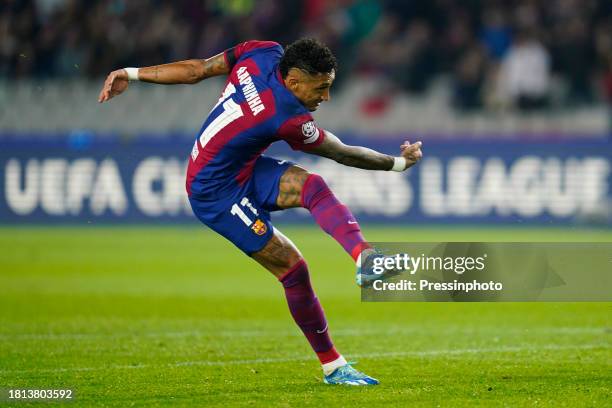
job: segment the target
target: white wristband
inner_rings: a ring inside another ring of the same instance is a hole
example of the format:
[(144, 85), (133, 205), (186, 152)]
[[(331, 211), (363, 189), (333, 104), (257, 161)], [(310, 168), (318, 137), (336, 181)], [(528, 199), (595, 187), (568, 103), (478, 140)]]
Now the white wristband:
[(139, 76), (138, 73), (139, 69), (137, 68), (130, 67), (128, 68), (123, 68), (126, 70), (129, 82), (130, 81), (137, 81), (139, 80)]
[(394, 163), (392, 168), (390, 169), (391, 171), (402, 172), (406, 169), (407, 163), (405, 158), (403, 157), (394, 157)]

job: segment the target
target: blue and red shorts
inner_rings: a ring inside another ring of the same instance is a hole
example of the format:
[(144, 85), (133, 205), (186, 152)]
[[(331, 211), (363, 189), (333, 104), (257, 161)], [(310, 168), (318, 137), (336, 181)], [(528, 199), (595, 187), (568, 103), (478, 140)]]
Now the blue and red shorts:
[(279, 192), (280, 178), (288, 168), (294, 165), (293, 162), (261, 156), (256, 162), (250, 179), (241, 186), (237, 186), (226, 193), (222, 199), (208, 200), (202, 200), (192, 196), (189, 199), (193, 212), (200, 221), (230, 241), (249, 256), (262, 249), (273, 236), (273, 227), (270, 216), (270, 212), (280, 210), (276, 203)]

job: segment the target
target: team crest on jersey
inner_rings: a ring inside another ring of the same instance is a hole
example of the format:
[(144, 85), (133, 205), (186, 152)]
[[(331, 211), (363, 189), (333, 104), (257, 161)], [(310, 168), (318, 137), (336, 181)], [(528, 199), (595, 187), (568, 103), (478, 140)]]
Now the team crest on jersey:
[(264, 235), (267, 231), (267, 227), (265, 223), (261, 220), (257, 219), (251, 228), (257, 235)]
[(302, 132), (305, 137), (304, 143), (307, 144), (313, 143), (318, 139), (319, 135), (319, 131), (314, 122), (315, 121), (309, 121), (302, 124)]

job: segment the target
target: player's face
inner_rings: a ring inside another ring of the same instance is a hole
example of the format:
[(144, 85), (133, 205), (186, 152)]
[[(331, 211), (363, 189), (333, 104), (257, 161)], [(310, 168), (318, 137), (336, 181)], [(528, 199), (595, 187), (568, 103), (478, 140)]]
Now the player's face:
[(335, 72), (315, 74), (315, 75), (295, 69), (291, 79), (290, 77), (287, 86), (309, 111), (313, 111), (317, 110), (321, 102), (330, 100), (330, 88), (335, 78)]

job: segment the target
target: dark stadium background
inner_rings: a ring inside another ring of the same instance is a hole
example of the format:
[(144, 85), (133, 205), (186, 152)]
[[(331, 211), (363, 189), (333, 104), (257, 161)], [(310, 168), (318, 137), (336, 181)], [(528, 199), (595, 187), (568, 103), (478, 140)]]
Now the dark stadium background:
[[(160, 222), (195, 222), (184, 208), (183, 169), (190, 146), (209, 108), (217, 100), (221, 81), (211, 80), (196, 86), (159, 86), (135, 83), (124, 96), (100, 107), (94, 97), (105, 74), (118, 67), (151, 65), (176, 60), (213, 55), (247, 38), (272, 39), (286, 45), (301, 36), (314, 36), (329, 45), (339, 58), (340, 68), (331, 101), (315, 115), (321, 125), (340, 134), (344, 139), (394, 153), (402, 140), (424, 140), (425, 161), (404, 177), (349, 170), (278, 147), (274, 151), (323, 172), (340, 195), (364, 221), (415, 223), (464, 223), (610, 226), (610, 104), (612, 100), (612, 8), (608, 1), (491, 1), (217, 1), (6, 1), (0, 6), (2, 95), (0, 173), (3, 189), (0, 204), (0, 220), (5, 223)], [(284, 217), (290, 222), (301, 217)]]
[(83, 405), (300, 405), (343, 404), (442, 406), (506, 405), (513, 406), (592, 406), (610, 403), (610, 303), (450, 304), (363, 304), (353, 283), (353, 266), (335, 243), (315, 227), (306, 211), (288, 211), (272, 218), (300, 247), (310, 264), (316, 288), (346, 353), (359, 356), (364, 368), (383, 378), (383, 393), (338, 394), (319, 386), (319, 372), (291, 321), (275, 281), (224, 240), (202, 227), (191, 213), (184, 192), (185, 163), (197, 132), (221, 92), (223, 79), (211, 79), (196, 85), (162, 86), (133, 82), (126, 93), (101, 106), (96, 99), (105, 75), (113, 69), (208, 57), (247, 39), (273, 40), (285, 45), (303, 36), (319, 38), (336, 53), (340, 67), (330, 100), (314, 115), (321, 127), (332, 130), (344, 140), (396, 155), (403, 140), (423, 141), (424, 160), (406, 173), (367, 172), (343, 167), (327, 160), (294, 152), (279, 143), (269, 154), (295, 161), (324, 176), (338, 196), (354, 211), (368, 237), (375, 241), (519, 241), (612, 242), (612, 2), (604, 0), (384, 0), (225, 0), (95, 0), (3, 0), (0, 4), (0, 370), (0, 389), (72, 387)]

